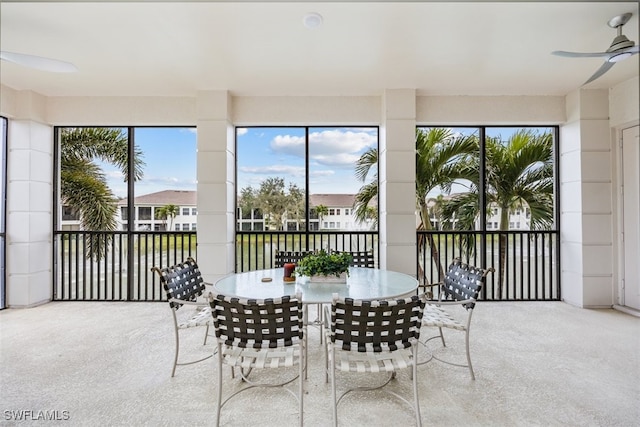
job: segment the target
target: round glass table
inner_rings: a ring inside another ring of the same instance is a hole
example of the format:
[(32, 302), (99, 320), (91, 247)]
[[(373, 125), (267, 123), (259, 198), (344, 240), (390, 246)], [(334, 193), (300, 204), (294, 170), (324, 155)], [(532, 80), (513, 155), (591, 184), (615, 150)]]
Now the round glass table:
[[(314, 304), (331, 303), (333, 294), (336, 293), (341, 297), (366, 300), (379, 299), (388, 299), (409, 296), (415, 293), (419, 282), (410, 275), (393, 271), (360, 267), (350, 267), (346, 283), (322, 283), (310, 282), (306, 277), (298, 277), (296, 282), (285, 282), (283, 278), (284, 274), (284, 268), (278, 268), (252, 271), (234, 274), (224, 277), (217, 281), (214, 286), (216, 292), (224, 295), (258, 299), (275, 298), (287, 295), (294, 295), (299, 291), (302, 295), (302, 303), (307, 304)], [(269, 277), (272, 281), (262, 281)]]

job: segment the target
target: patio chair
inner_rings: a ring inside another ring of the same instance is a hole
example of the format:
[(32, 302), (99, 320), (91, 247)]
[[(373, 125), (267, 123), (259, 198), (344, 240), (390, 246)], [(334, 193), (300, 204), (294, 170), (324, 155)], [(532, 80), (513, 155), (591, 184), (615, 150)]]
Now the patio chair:
[(352, 258), (351, 266), (358, 267), (375, 268), (375, 262), (374, 258), (373, 251), (353, 251), (348, 253), (352, 254)]
[[(150, 269), (157, 273), (165, 291), (172, 314), (175, 334), (175, 353), (171, 377), (175, 375), (176, 367), (200, 362), (209, 359), (212, 354), (200, 359), (186, 362), (179, 362), (180, 340), (180, 331), (186, 329), (204, 327), (205, 331), (203, 345), (206, 345), (209, 330), (209, 326), (213, 324), (210, 307), (206, 300), (197, 302), (197, 298), (203, 295), (206, 283), (204, 282), (197, 264), (193, 258), (189, 257), (184, 262), (168, 267), (162, 268), (154, 267)], [(185, 307), (195, 308), (195, 312), (184, 315), (186, 308), (179, 314), (179, 310)]]
[[(277, 250), (275, 254), (275, 265), (278, 269), (282, 267), (287, 263), (291, 263), (296, 264), (303, 258), (309, 254), (313, 253), (313, 251), (281, 251)], [(322, 322), (322, 304), (317, 304), (317, 318), (311, 323), (315, 326), (321, 326)], [(320, 341), (322, 344), (322, 330), (320, 333)]]
[(276, 268), (282, 268), (285, 263), (292, 263), (296, 264), (303, 258), (312, 251), (283, 251), (277, 250), (275, 254), (275, 264)]
[(472, 380), (476, 380), (470, 356), (469, 335), (473, 311), (479, 294), (489, 272), (494, 272), (493, 268), (483, 269), (467, 264), (456, 258), (449, 266), (442, 282), (423, 286), (430, 287), (437, 287), (437, 301), (431, 301), (426, 305), (422, 323), (423, 328), (438, 327), (439, 334), (427, 337), (422, 342), (427, 348), (427, 343), (434, 339), (440, 338), (443, 347), (446, 347), (443, 328), (465, 333), (466, 364), (451, 361), (437, 355), (432, 351), (429, 358), (418, 364), (422, 364), (434, 359), (455, 366), (468, 367)]
[[(354, 267), (375, 268), (375, 264), (374, 260), (373, 251), (339, 251), (338, 253), (344, 252), (349, 253), (352, 257), (351, 266)], [(323, 325), (325, 324), (321, 310), (321, 306), (318, 304), (319, 320), (320, 324)], [(321, 331), (321, 336), (320, 343), (323, 343), (322, 336), (323, 338), (325, 332)]]
[[(330, 376), (333, 405), (333, 425), (337, 426), (337, 406), (344, 396), (353, 391), (363, 391), (380, 389), (400, 399), (413, 408), (417, 425), (421, 426), (421, 420), (418, 396), (416, 363), (421, 321), (426, 300), (423, 295), (388, 301), (366, 301), (341, 298), (334, 294), (330, 314), (326, 308), (325, 319), (331, 318), (331, 324), (326, 326), (325, 365), (325, 382)], [(338, 397), (336, 391), (336, 371), (371, 374), (388, 372), (389, 375), (385, 382), (375, 387), (359, 387), (347, 389)], [(403, 397), (385, 387), (395, 376), (396, 372), (401, 369), (410, 369), (413, 389), (413, 404)]]
[[(214, 323), (217, 344), (218, 376), (218, 389), (216, 427), (220, 425), (220, 417), (222, 408), (228, 401), (239, 393), (255, 387), (271, 387), (284, 386), (298, 379), (299, 383), (297, 394), (285, 387), (283, 387), (297, 399), (299, 406), (299, 425), (303, 425), (303, 373), (305, 362), (305, 340), (306, 328), (303, 322), (303, 311), (301, 294), (297, 293), (294, 297), (288, 296), (263, 300), (232, 297), (208, 294)], [(286, 368), (297, 366), (297, 376), (278, 384), (254, 383), (247, 378), (248, 372), (255, 369)], [(228, 365), (233, 368), (239, 367), (245, 386), (234, 392), (223, 401), (222, 364)], [(264, 408), (270, 410), (274, 408)]]

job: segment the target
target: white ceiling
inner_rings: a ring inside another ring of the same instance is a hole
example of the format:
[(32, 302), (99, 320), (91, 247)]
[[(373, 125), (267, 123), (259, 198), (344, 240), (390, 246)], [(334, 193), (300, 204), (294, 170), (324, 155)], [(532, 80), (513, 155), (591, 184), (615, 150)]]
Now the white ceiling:
[[(245, 2), (206, 1), (194, 2), (13, 2), (1, 1), (0, 50), (43, 56), (73, 62), (81, 71), (72, 74), (50, 73), (29, 69), (1, 60), (0, 83), (18, 90), (32, 90), (48, 96), (194, 96), (198, 90), (229, 89), (234, 95), (380, 95), (384, 89), (411, 88), (424, 95), (564, 95), (581, 86), (604, 61), (598, 58), (564, 58), (551, 55), (552, 50), (605, 51), (617, 32), (606, 24), (615, 14), (634, 13), (622, 32), (638, 44), (638, 2), (409, 2)], [(616, 64), (607, 74), (585, 87), (606, 88), (639, 74), (640, 55)], [(304, 14), (313, 11), (324, 15), (324, 25), (315, 29), (305, 29), (302, 20)]]

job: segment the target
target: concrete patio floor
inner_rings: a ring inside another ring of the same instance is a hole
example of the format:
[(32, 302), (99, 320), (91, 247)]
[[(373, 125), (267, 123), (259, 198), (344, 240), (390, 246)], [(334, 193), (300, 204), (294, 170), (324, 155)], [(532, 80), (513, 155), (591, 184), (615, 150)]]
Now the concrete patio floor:
[[(477, 380), (472, 382), (466, 369), (430, 362), (419, 368), (421, 414), (424, 426), (640, 426), (640, 318), (610, 310), (579, 309), (563, 303), (479, 303), (472, 327), (472, 352)], [(10, 309), (0, 312), (0, 425), (44, 425), (43, 421), (14, 421), (16, 411), (55, 411), (69, 418), (57, 424), (87, 426), (202, 426), (215, 424), (216, 368), (212, 360), (178, 369), (174, 378), (170, 378), (173, 349), (171, 317), (167, 303), (55, 302), (29, 309)], [(261, 389), (244, 392), (222, 409), (223, 426), (297, 426), (297, 407), (289, 393), (276, 389)], [(382, 392), (349, 394), (339, 406), (339, 422), (346, 426), (380, 426), (415, 425), (411, 411), (404, 403)], [(309, 328), (309, 378), (306, 384), (304, 423), (308, 426), (327, 426), (331, 424), (330, 387), (324, 383), (323, 356), (316, 328)], [(199, 331), (183, 341), (184, 355), (210, 352), (213, 345), (202, 346)], [(409, 374), (401, 373), (389, 387), (410, 397)], [(225, 368), (225, 391), (237, 388), (239, 379), (232, 379)], [(457, 346), (462, 342), (451, 337), (450, 344)], [(378, 377), (364, 379), (371, 384)]]

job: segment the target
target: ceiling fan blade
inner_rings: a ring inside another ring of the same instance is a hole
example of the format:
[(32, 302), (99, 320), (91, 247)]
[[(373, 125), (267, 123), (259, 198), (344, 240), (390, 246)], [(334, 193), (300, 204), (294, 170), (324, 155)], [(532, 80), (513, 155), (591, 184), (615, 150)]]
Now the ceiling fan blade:
[(613, 62), (604, 62), (602, 66), (584, 83), (583, 82), (583, 86), (593, 81), (601, 76), (605, 73), (611, 68), (612, 68), (615, 63)]
[(0, 51), (0, 59), (23, 66), (43, 71), (64, 73), (71, 72), (77, 72), (78, 68), (74, 64), (67, 62), (43, 57), (32, 55), (16, 53), (4, 51)]
[(584, 53), (578, 52), (558, 51), (554, 51), (550, 53), (557, 56), (568, 57), (607, 57), (611, 55), (611, 53), (607, 52), (602, 52)]

